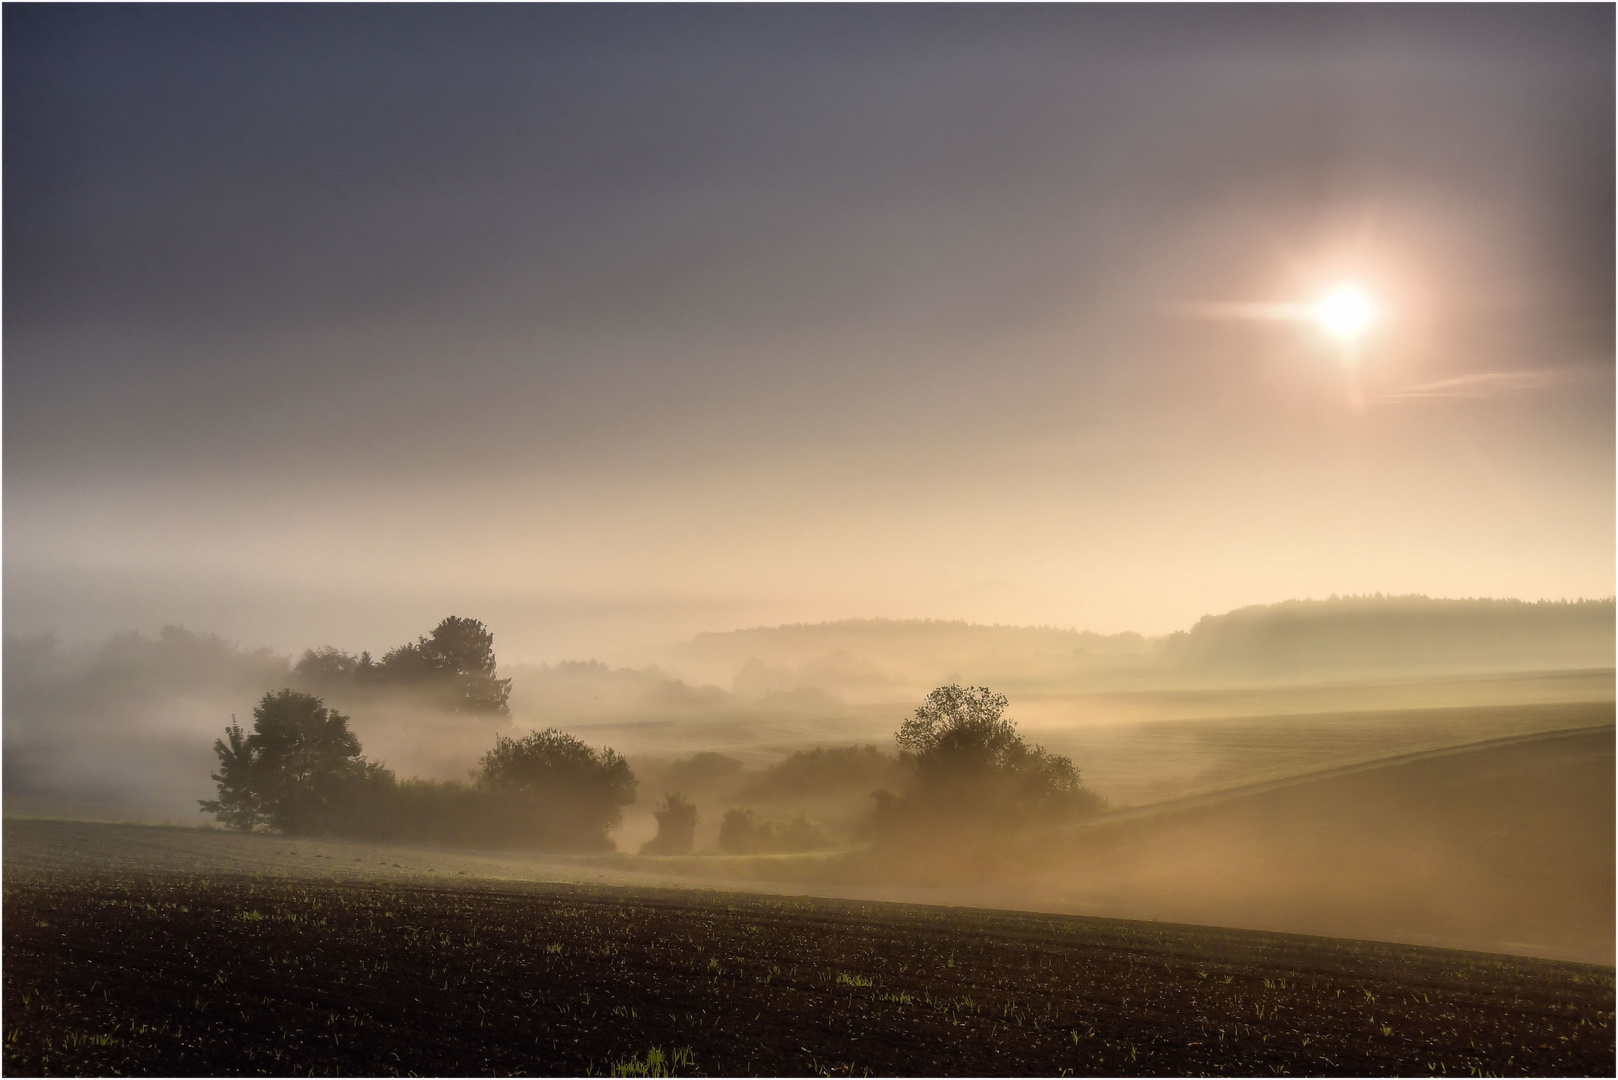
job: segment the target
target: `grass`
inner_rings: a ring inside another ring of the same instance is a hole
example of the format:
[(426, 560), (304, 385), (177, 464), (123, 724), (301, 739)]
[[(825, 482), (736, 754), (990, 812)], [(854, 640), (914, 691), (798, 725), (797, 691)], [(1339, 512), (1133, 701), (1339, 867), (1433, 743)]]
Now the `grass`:
[(642, 1056), (628, 1058), (613, 1065), (607, 1075), (614, 1077), (671, 1077), (679, 1075), (675, 1070), (692, 1067), (694, 1056), (689, 1047), (677, 1048), (666, 1055), (661, 1047), (652, 1047)]

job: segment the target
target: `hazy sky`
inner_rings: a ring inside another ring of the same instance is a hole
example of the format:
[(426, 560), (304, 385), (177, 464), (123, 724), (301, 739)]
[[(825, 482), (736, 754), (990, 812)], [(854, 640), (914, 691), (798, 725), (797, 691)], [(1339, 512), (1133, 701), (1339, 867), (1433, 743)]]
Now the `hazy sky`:
[[(1614, 593), (1614, 9), (1608, 5), (1129, 7), (7, 7), (5, 11), (5, 612), (7, 629), (85, 636), (176, 621), (253, 644), (386, 648), (453, 612), (487, 619), (507, 660), (606, 655), (703, 629), (850, 616), (923, 616), (1161, 632), (1240, 604), (1356, 591), (1553, 598)], [(1210, 303), (1306, 301), (1351, 280), (1384, 308), (1352, 367), (1313, 325), (1208, 317)]]

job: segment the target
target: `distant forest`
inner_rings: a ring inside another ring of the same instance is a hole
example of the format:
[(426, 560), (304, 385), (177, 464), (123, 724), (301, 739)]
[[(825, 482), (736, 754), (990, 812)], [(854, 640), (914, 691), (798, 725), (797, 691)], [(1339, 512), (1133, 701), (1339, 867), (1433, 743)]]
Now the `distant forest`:
[(1168, 661), (1195, 669), (1256, 677), (1358, 671), (1414, 672), (1511, 670), (1612, 666), (1615, 646), (1614, 600), (1541, 601), (1370, 596), (1261, 605), (1203, 618), (1189, 631), (1162, 638), (1158, 647)]
[(1294, 601), (1248, 607), (1200, 619), (1190, 630), (1152, 638), (1133, 633), (1110, 635), (1046, 627), (989, 626), (933, 620), (857, 620), (700, 634), (670, 654), (673, 667), (754, 695), (811, 687), (867, 700), (960, 677), (1052, 688), (1098, 682), (1116, 685), (1171, 678), (1179, 682), (1269, 681), (1317, 677), (1449, 674), (1612, 667), (1615, 645), (1613, 599), (1539, 602), (1378, 595)]

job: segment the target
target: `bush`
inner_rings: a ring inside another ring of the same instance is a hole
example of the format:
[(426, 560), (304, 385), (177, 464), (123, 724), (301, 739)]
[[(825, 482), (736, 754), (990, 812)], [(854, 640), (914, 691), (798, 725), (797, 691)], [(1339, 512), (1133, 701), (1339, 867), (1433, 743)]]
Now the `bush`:
[(727, 812), (721, 823), (718, 844), (722, 851), (732, 854), (788, 853), (817, 850), (829, 846), (830, 840), (824, 828), (800, 813), (784, 820), (765, 820), (748, 808), (733, 808)]
[(476, 787), (510, 808), (508, 842), (525, 846), (611, 849), (610, 832), (622, 821), (622, 808), (634, 802), (637, 782), (625, 759), (610, 749), (595, 751), (576, 738), (554, 729), (547, 729), (516, 740), (497, 735), (495, 747), (484, 756), (475, 779)]
[(878, 836), (944, 829), (946, 834), (1060, 823), (1100, 811), (1103, 801), (1082, 786), (1080, 774), (1070, 759), (1027, 744), (1004, 714), (1009, 700), (985, 687), (966, 688), (952, 685), (936, 688), (900, 729), (895, 739), (913, 773), (910, 785), (902, 794), (879, 793), (873, 827)]
[(365, 786), (343, 828), (344, 835), (371, 840), (491, 848), (517, 848), (552, 851), (590, 851), (611, 849), (612, 843), (605, 827), (561, 802), (538, 799), (533, 794), (492, 791), (461, 782), (412, 779), (400, 781), (386, 772)]
[(842, 747), (820, 747), (795, 753), (766, 769), (743, 788), (739, 797), (754, 803), (792, 798), (820, 798), (854, 790), (862, 797), (872, 789), (901, 780), (901, 765), (895, 758), (870, 744)]
[(640, 849), (642, 854), (682, 855), (691, 853), (695, 845), (695, 832), (698, 819), (698, 811), (695, 803), (687, 800), (677, 793), (665, 795), (664, 803), (653, 811), (659, 826), (656, 838), (645, 843)]

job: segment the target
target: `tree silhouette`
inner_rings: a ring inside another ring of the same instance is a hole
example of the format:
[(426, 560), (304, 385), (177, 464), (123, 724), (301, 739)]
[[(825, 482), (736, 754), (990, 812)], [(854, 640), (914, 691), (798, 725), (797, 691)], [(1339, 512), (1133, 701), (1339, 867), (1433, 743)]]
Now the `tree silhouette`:
[(229, 828), (246, 831), (263, 821), (254, 789), (252, 775), (253, 753), (246, 745), (242, 730), (233, 715), (231, 725), (225, 730), (229, 743), (217, 739), (213, 748), (220, 760), (220, 771), (210, 775), (218, 786), (219, 799), (213, 800), (198, 800), (202, 810), (215, 815), (218, 820)]
[(511, 680), (498, 678), (493, 635), (480, 620), (451, 616), (442, 620), (428, 635), (389, 651), (377, 662), (366, 652), (356, 656), (330, 646), (307, 650), (294, 668), (301, 683), (327, 693), (374, 691), (388, 688), (407, 689), (458, 712), (507, 716)]
[(326, 707), (319, 698), (289, 689), (266, 694), (254, 711), (253, 731), (246, 735), (234, 720), (226, 732), (228, 740), (216, 740), (214, 748), (220, 762), (220, 772), (211, 775), (218, 785), (219, 798), (199, 801), (203, 810), (214, 814), (227, 827), (246, 830), (261, 825), (289, 833), (324, 832), (340, 826), (358, 785), (377, 768), (366, 761), (344, 715)]
[(378, 666), (384, 680), (436, 684), (446, 691), (453, 707), (463, 712), (507, 714), (511, 680), (495, 678), (496, 662), (493, 646), (493, 634), (479, 620), (450, 616), (441, 621), (429, 635), (387, 653)]
[(986, 688), (951, 685), (936, 688), (899, 729), (895, 741), (913, 769), (913, 785), (899, 796), (879, 792), (876, 826), (880, 832), (913, 827), (933, 828), (950, 822), (954, 827), (995, 829), (1068, 819), (1101, 809), (1101, 800), (1082, 786), (1080, 774), (1070, 759), (1027, 744), (1005, 714), (1009, 699)]

